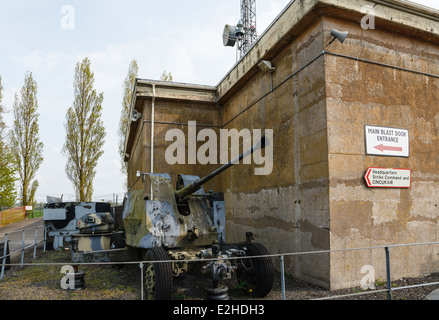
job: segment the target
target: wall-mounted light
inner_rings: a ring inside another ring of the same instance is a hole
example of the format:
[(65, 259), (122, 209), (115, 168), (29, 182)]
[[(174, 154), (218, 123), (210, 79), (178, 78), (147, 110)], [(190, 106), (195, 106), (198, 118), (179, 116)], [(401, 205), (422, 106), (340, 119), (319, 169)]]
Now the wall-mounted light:
[(258, 66), (263, 72), (271, 74), (270, 75), (270, 80), (271, 84), (270, 85), (270, 92), (274, 91), (273, 90), (273, 73), (275, 70), (275, 68), (273, 67), (271, 62), (267, 60), (261, 60), (263, 61), (259, 62)]
[(272, 73), (275, 69), (272, 65), (270, 61), (264, 60), (262, 60), (258, 65), (258, 66), (263, 72)]
[(136, 110), (134, 110), (131, 118), (132, 121), (135, 122), (142, 117), (142, 114)]
[(144, 180), (145, 182), (145, 177), (147, 174), (148, 173), (144, 173), (140, 171), (136, 171), (136, 177), (141, 178), (143, 183)]
[(350, 32), (341, 32), (337, 30), (333, 29), (331, 32), (331, 34), (333, 37), (329, 44), (330, 44), (336, 40), (337, 38), (342, 44), (345, 41), (349, 33)]

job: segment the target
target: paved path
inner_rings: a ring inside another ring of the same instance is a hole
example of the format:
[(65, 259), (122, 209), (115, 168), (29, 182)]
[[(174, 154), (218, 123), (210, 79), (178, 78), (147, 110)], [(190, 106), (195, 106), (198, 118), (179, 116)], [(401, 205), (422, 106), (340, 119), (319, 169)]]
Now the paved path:
[[(25, 230), (25, 247), (31, 245), (35, 243), (35, 231), (37, 227), (39, 227), (37, 233), (37, 242), (41, 242), (44, 238), (43, 218), (42, 217), (38, 218), (28, 219), (21, 221), (17, 222), (1, 227), (0, 228), (0, 242), (3, 243), (5, 234), (9, 234), (8, 235), (10, 254), (22, 248), (23, 238), (23, 230)], [(17, 253), (11, 256), (11, 263), (18, 263), (21, 259), (21, 253)], [(30, 247), (26, 252), (33, 251)], [(4, 252), (0, 252), (0, 256), (2, 256)]]
[(15, 231), (19, 231), (25, 229), (33, 228), (41, 226), (43, 226), (43, 219), (44, 218), (40, 217), (38, 218), (28, 219), (10, 224), (5, 226), (0, 227), (0, 236), (1, 236), (6, 233), (10, 233)]

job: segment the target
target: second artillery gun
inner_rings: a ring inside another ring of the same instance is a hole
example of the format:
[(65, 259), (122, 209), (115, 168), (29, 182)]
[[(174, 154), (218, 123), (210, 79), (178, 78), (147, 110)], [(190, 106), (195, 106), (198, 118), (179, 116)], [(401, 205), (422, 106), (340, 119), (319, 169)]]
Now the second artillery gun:
[(248, 287), (248, 292), (257, 297), (264, 297), (271, 291), (274, 277), (274, 268), (270, 257), (264, 257), (269, 253), (262, 244), (251, 242), (251, 234), (246, 234), (247, 242), (232, 244), (226, 244), (225, 219), (225, 205), (223, 193), (204, 192), (203, 185), (219, 174), (255, 151), (264, 148), (269, 142), (264, 136), (257, 144), (236, 158), (201, 179), (197, 176), (179, 175), (175, 191), (169, 174), (139, 174), (149, 181), (151, 198), (144, 198), (144, 189), (129, 192), (124, 205), (123, 217), (127, 247), (136, 248), (141, 261), (156, 261), (146, 264), (144, 275), (144, 291), (148, 299), (158, 299), (167, 300), (171, 299), (173, 278), (197, 268), (212, 281), (212, 287), (207, 288), (207, 299), (228, 299), (227, 287), (220, 285), (219, 281), (232, 278), (235, 273)]

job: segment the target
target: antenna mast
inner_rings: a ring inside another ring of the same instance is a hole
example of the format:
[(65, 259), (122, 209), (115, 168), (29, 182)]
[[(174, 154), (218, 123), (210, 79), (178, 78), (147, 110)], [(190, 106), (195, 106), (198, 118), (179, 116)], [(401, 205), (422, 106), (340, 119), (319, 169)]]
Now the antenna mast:
[(242, 58), (248, 51), (252, 45), (257, 39), (256, 24), (256, 0), (241, 0), (241, 22), (243, 26), (244, 32), (242, 39), (238, 45), (238, 49), (240, 50), (240, 57)]
[(241, 0), (241, 18), (236, 26), (232, 25), (226, 25), (224, 29), (223, 36), (223, 42), (224, 46), (233, 47), (237, 42), (237, 53), (240, 52), (240, 58), (242, 58), (249, 50), (253, 44), (258, 38), (256, 30), (256, 0)]

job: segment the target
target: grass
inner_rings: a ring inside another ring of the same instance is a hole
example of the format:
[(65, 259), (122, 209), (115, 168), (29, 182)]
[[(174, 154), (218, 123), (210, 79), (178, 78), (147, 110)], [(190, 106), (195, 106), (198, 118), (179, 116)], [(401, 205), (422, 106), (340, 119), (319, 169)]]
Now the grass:
[(43, 217), (43, 209), (33, 209), (35, 210), (28, 212), (30, 213), (26, 213), (26, 218), (29, 219), (34, 218)]
[[(78, 271), (85, 271), (85, 288), (82, 290), (65, 290), (61, 288), (61, 279), (66, 275), (61, 273), (61, 269), (63, 265), (71, 264), (69, 253), (60, 251), (50, 251), (42, 253), (38, 259), (31, 262), (35, 265), (10, 270), (3, 281), (0, 281), (0, 300), (111, 300), (115, 299), (120, 300), (136, 300), (140, 299), (140, 274), (138, 266), (126, 266), (120, 269), (115, 266), (107, 265), (103, 266), (91, 265), (80, 265)], [(47, 265), (37, 265), (42, 263), (61, 263), (58, 265), (49, 266)]]

